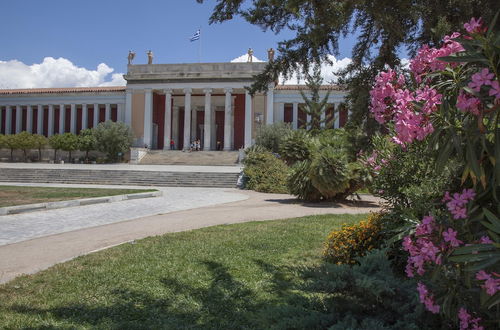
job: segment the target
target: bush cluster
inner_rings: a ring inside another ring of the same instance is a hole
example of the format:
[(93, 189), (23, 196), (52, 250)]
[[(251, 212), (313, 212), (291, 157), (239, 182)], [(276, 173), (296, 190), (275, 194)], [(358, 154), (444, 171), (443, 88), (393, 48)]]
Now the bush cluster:
[(343, 225), (341, 229), (333, 231), (328, 235), (323, 254), (326, 261), (337, 264), (356, 264), (359, 257), (365, 256), (367, 252), (380, 247), (382, 243), (382, 217), (381, 213), (371, 213), (365, 220), (353, 225)]
[(254, 151), (247, 152), (247, 155), (244, 161), (244, 175), (246, 182), (246, 187), (249, 189), (261, 192), (270, 193), (288, 193), (286, 182), (289, 169), (286, 164), (274, 154), (268, 151), (258, 151), (258, 152)]
[(108, 161), (118, 161), (124, 153), (128, 151), (132, 143), (133, 137), (130, 128), (123, 123), (107, 121), (109, 122), (100, 123), (96, 128), (82, 130), (79, 135), (71, 133), (58, 134), (52, 135), (49, 139), (42, 135), (32, 134), (25, 131), (17, 134), (5, 135), (0, 135), (0, 147), (7, 148), (11, 151), (10, 156), (13, 161), (13, 150), (22, 150), (25, 162), (27, 159), (28, 151), (32, 149), (38, 149), (38, 160), (41, 161), (41, 150), (48, 146), (54, 149), (54, 161), (57, 161), (57, 151), (62, 150), (68, 152), (70, 161), (72, 160), (72, 152), (78, 150), (85, 151), (87, 161), (89, 152), (93, 150), (97, 150), (106, 153)]

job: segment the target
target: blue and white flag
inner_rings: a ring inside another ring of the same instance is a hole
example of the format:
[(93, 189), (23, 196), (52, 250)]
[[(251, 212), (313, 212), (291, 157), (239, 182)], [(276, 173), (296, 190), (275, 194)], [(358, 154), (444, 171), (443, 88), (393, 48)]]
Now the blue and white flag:
[(199, 28), (195, 33), (190, 39), (191, 42), (195, 41), (200, 39), (201, 32)]

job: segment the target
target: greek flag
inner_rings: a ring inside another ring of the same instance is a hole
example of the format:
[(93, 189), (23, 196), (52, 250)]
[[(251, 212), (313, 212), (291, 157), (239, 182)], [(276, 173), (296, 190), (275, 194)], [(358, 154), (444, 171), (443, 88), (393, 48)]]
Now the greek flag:
[(200, 39), (201, 32), (199, 28), (195, 33), (190, 39), (191, 42), (195, 41)]

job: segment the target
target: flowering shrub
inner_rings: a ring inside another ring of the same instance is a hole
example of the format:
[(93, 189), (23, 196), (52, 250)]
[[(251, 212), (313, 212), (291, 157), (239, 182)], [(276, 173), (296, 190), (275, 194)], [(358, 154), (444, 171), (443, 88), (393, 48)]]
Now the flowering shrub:
[(338, 264), (357, 264), (357, 258), (364, 256), (369, 251), (379, 247), (382, 241), (381, 228), (381, 219), (382, 215), (379, 213), (371, 213), (366, 220), (351, 226), (344, 225), (340, 230), (332, 231), (328, 236), (323, 255), (327, 261)]
[[(427, 212), (416, 219), (409, 219), (402, 245), (408, 256), (406, 267), (406, 276), (418, 278), (417, 290), (421, 301), (428, 311), (442, 315), (456, 324), (462, 329), (481, 329), (500, 326), (500, 215), (500, 88), (499, 84), (500, 58), (500, 34), (496, 25), (498, 13), (488, 29), (479, 18), (464, 24), (466, 34), (455, 32), (445, 37), (441, 48), (422, 47), (410, 64), (410, 77), (389, 69), (380, 73), (371, 92), (371, 111), (378, 122), (386, 125), (393, 134), (392, 140), (404, 150), (412, 150), (414, 144), (425, 143), (434, 155), (430, 160), (436, 172), (441, 172), (450, 158), (461, 161), (462, 172), (460, 183), (451, 191), (442, 191), (439, 199), (433, 199)], [(374, 159), (373, 173), (383, 172), (385, 164)]]

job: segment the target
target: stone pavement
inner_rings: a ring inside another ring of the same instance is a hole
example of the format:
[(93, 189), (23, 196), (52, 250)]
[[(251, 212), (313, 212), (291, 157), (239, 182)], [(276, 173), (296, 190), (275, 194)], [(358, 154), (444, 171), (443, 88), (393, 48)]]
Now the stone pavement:
[[(165, 187), (150, 187), (163, 192), (163, 196), (144, 199), (122, 201), (111, 203), (98, 204), (18, 214), (0, 216), (0, 246), (44, 236), (123, 221), (154, 215), (242, 200), (249, 197), (238, 193), (236, 189)], [(17, 185), (32, 186), (108, 188), (134, 189), (148, 189), (149, 187), (124, 186), (65, 184), (15, 184)]]
[(160, 171), (183, 172), (201, 172), (232, 173), (237, 173), (241, 172), (242, 168), (240, 165), (228, 166), (204, 166), (182, 165), (137, 165), (121, 163), (122, 164), (60, 164), (38, 163), (8, 163), (0, 162), (0, 168), (13, 168), (44, 169), (74, 169), (97, 170), (120, 170), (143, 171)]
[[(206, 189), (194, 188), (165, 188), (170, 191), (170, 196), (178, 194), (184, 196), (179, 200), (195, 201), (194, 195), (206, 200), (210, 193), (212, 197), (207, 199), (212, 201), (220, 195), (228, 199), (234, 198), (236, 201), (184, 210), (142, 217), (126, 221), (120, 221), (99, 225), (102, 219), (94, 219), (93, 226), (51, 235), (43, 233), (43, 229), (35, 230), (35, 235), (49, 235), (0, 246), (0, 283), (5, 282), (21, 274), (30, 274), (47, 268), (55, 264), (86, 254), (134, 240), (161, 234), (196, 229), (216, 225), (221, 225), (251, 221), (273, 220), (319, 214), (350, 214), (365, 213), (379, 210), (379, 200), (369, 195), (363, 195), (361, 202), (308, 204), (299, 202), (292, 196), (281, 194), (268, 194), (232, 189), (216, 189), (212, 192)], [(96, 215), (90, 216), (79, 208), (75, 208), (66, 221), (66, 225), (71, 222), (71, 218), (76, 216), (80, 219), (91, 218), (96, 218)], [(0, 228), (5, 228), (0, 221)], [(140, 205), (133, 207), (141, 209)], [(19, 232), (15, 235), (23, 236)]]

